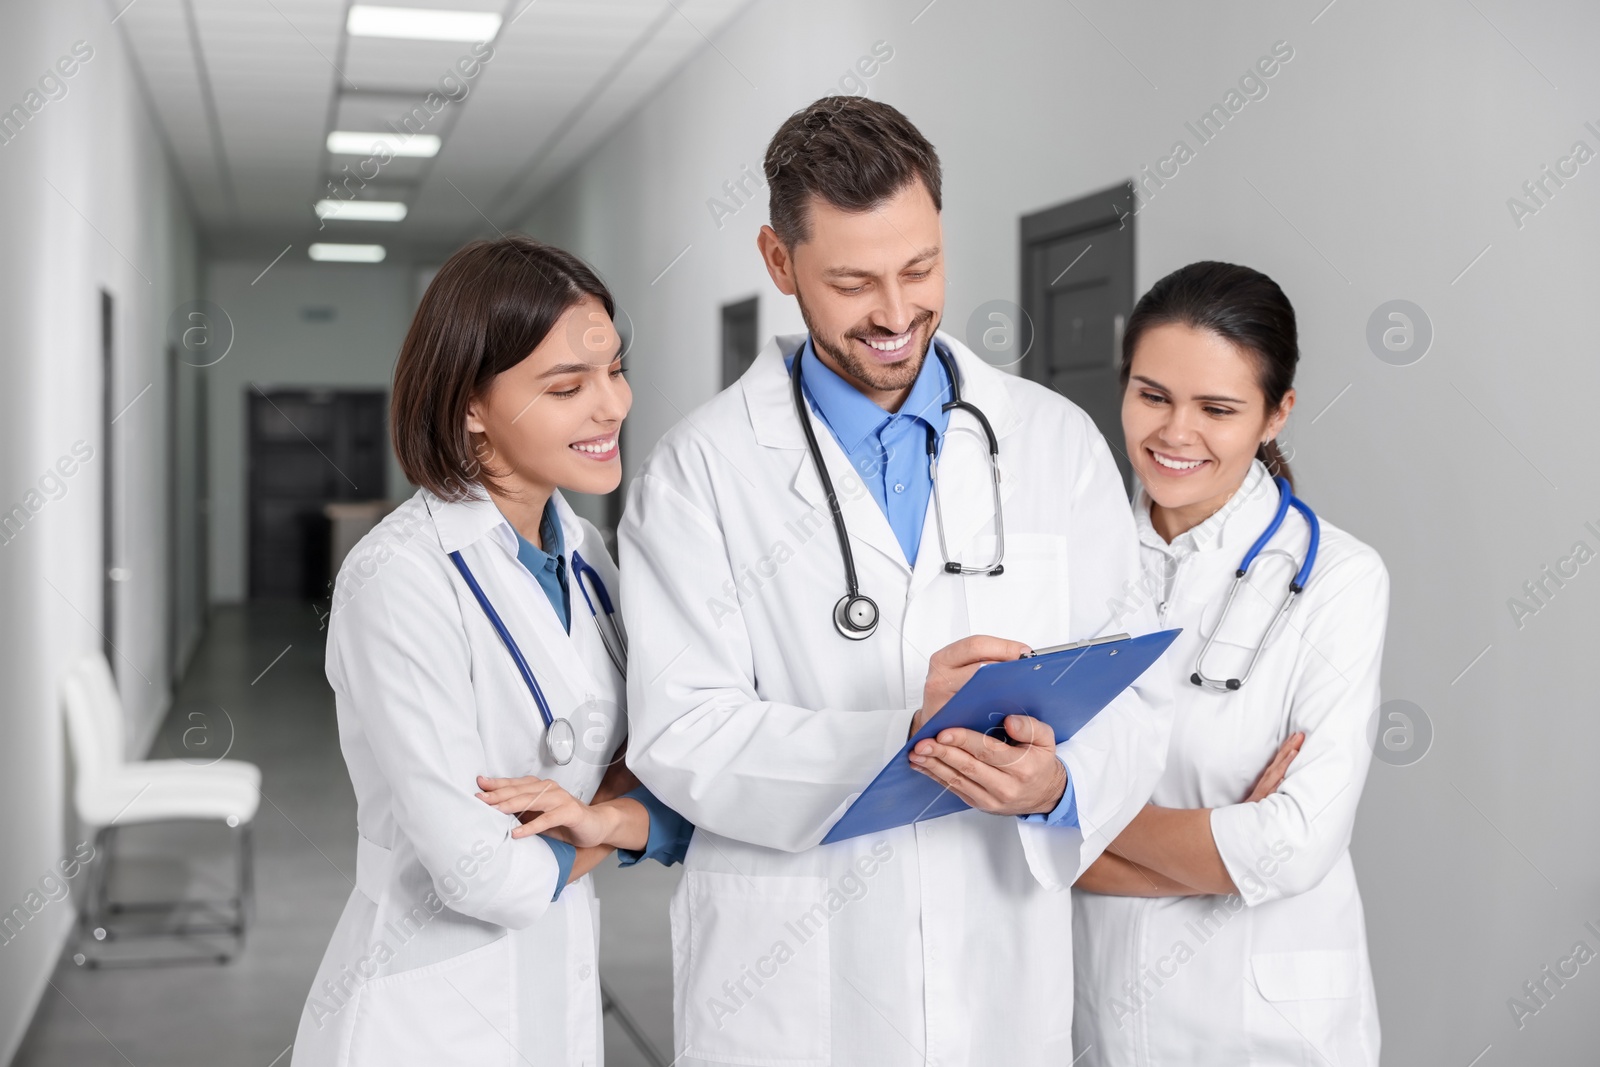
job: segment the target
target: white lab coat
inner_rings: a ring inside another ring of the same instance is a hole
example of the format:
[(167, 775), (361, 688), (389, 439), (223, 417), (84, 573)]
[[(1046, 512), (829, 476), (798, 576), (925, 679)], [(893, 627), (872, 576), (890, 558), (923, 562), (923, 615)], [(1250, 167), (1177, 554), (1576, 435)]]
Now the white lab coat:
[[(1142, 489), (1135, 500), (1147, 584), (1133, 595), (1158, 602), (1162, 624), (1184, 629), (1161, 665), (1173, 678), (1177, 709), (1166, 767), (1151, 802), (1175, 808), (1211, 808), (1216, 847), (1241, 895), (1152, 898), (1116, 897), (1074, 891), (1078, 976), (1075, 1042), (1083, 1067), (1293, 1065), (1377, 1065), (1379, 1029), (1360, 898), (1347, 846), (1371, 755), (1368, 727), (1379, 701), (1379, 676), (1388, 605), (1388, 575), (1376, 552), (1321, 517), (1321, 548), (1301, 601), (1269, 640), (1250, 678), (1234, 693), (1198, 688), (1188, 680), (1204, 637), (1212, 633), (1239, 561), (1271, 520), (1279, 492), (1258, 461), (1234, 497), (1215, 515), (1168, 545), (1151, 527)], [(1204, 665), (1209, 677), (1238, 677), (1305, 555), (1307, 524), (1293, 511), (1252, 568)], [(1299, 730), (1307, 739), (1276, 794), (1256, 803), (1241, 803), (1285, 737)]]
[[(1171, 720), (1165, 673), (1151, 671), (1062, 749), (1087, 834), (972, 811), (824, 847), (818, 841), (905, 741), (933, 651), (975, 632), (1046, 646), (1099, 633), (1111, 622), (1107, 605), (1136, 573), (1136, 544), (1123, 488), (1105, 441), (1082, 410), (1041, 386), (994, 369), (944, 333), (969, 399), (991, 419), (1003, 456), (1004, 575), (963, 577), (944, 573), (931, 501), (915, 568), (910, 569), (887, 519), (822, 421), (809, 414), (845, 513), (863, 592), (877, 601), (883, 621), (868, 640), (843, 639), (831, 619), (845, 586), (839, 545), (796, 412), (783, 359), (804, 343), (802, 335), (774, 339), (740, 380), (664, 436), (633, 483), (620, 535), (625, 612), (631, 637), (629, 764), (648, 787), (697, 826), (672, 908), (677, 1063), (816, 1065), (969, 1064), (1062, 1065), (1071, 1059), (1072, 964), (1069, 884), (1145, 803), (1164, 759)], [(992, 559), (995, 529), (986, 445), (972, 415), (953, 411), (939, 466), (950, 552), (970, 564)], [(1121, 620), (1119, 628), (1153, 629), (1153, 615)]]
[[(571, 574), (570, 554), (577, 549), (615, 593), (617, 573), (598, 533), (556, 495), (572, 586), (570, 638), (536, 580), (516, 558), (515, 534), (491, 500), (448, 503), (422, 489), (361, 540), (339, 571), (327, 645), (327, 676), (335, 691), (341, 742), (358, 803), (359, 842), (354, 888), (314, 981), (293, 1047), (295, 1067), (534, 1063), (600, 1067), (602, 1055), (597, 903), (588, 877), (566, 887), (554, 903), (558, 864), (544, 840), (508, 836), (518, 821), (477, 799), (475, 776), (541, 775), (586, 800), (593, 795), (620, 734), (621, 682)], [(458, 549), (525, 655), (555, 714), (573, 719), (579, 754), (564, 768), (547, 761), (541, 716), (513, 661), (447, 554)]]

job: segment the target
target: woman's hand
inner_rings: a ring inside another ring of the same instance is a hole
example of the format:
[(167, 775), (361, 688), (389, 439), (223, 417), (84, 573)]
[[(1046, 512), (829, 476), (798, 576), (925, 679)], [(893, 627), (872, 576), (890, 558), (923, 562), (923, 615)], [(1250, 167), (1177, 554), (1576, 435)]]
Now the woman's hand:
[(620, 819), (617, 807), (607, 804), (588, 805), (577, 799), (555, 782), (532, 776), (512, 778), (493, 778), (479, 776), (479, 799), (505, 813), (516, 815), (522, 824), (512, 830), (511, 837), (520, 838), (545, 833), (581, 848), (609, 845), (618, 828)]
[(1273, 758), (1264, 769), (1244, 802), (1257, 802), (1274, 793), (1284, 780), (1288, 768), (1300, 750), (1306, 736), (1304, 732), (1295, 732), (1285, 740)]

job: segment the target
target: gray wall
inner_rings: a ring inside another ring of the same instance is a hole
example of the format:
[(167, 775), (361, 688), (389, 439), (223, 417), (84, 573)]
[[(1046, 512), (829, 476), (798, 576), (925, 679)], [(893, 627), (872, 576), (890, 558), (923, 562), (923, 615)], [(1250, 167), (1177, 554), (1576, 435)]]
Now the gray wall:
[[(1138, 287), (1196, 258), (1234, 259), (1271, 273), (1297, 303), (1304, 338), (1299, 407), (1288, 433), (1304, 495), (1327, 517), (1378, 548), (1394, 579), (1384, 694), (1419, 704), (1436, 735), (1426, 757), (1411, 766), (1374, 766), (1354, 838), (1390, 1064), (1464, 1065), (1493, 1045), (1482, 1063), (1591, 1063), (1600, 980), (1586, 968), (1518, 1027), (1507, 1001), (1582, 941), (1600, 951), (1600, 857), (1585, 834), (1600, 800), (1592, 643), (1600, 577), (1581, 571), (1518, 628), (1507, 601), (1581, 540), (1600, 550), (1600, 488), (1586, 439), (1600, 368), (1588, 310), (1596, 292), (1600, 161), (1587, 164), (1519, 227), (1506, 201), (1581, 140), (1600, 151), (1600, 70), (1592, 60), (1600, 10), (1585, 3), (1250, 3), (1231, 5), (985, 4), (827, 0), (805, 4), (755, 3), (550, 195), (524, 226), (591, 259), (613, 284), (636, 329), (628, 471), (663, 431), (718, 387), (717, 306), (760, 292), (763, 334), (798, 327), (798, 314), (771, 290), (753, 247), (765, 196), (716, 224), (707, 203), (747, 165), (758, 174), (764, 145), (785, 114), (831, 90), (879, 40), (895, 49), (865, 90), (904, 109), (943, 152), (949, 285), (946, 325), (961, 334), (971, 310), (990, 298), (1017, 299), (1017, 216), (1137, 176), (1186, 140), (1195, 155), (1149, 197), (1136, 219)], [(1430, 352), (1410, 367), (1381, 363), (1365, 340), (1369, 315), (1396, 297), (1420, 304), (1436, 331)], [(1207, 145), (1186, 130), (1280, 40), (1295, 54)]]
[[(70, 659), (101, 647), (101, 495), (106, 451), (101, 429), (99, 290), (116, 296), (117, 398), (129, 406), (116, 424), (118, 458), (113, 475), (122, 486), (121, 561), (132, 575), (121, 587), (117, 668), (126, 710), (129, 751), (142, 752), (170, 702), (169, 668), (185, 649), (170, 649), (166, 617), (169, 581), (166, 426), (175, 413), (168, 410), (167, 317), (178, 305), (199, 295), (195, 230), (121, 42), (100, 5), (83, 0), (47, 4), (5, 4), (0, 44), (4, 107), (15, 104), (81, 40), (93, 54), (51, 93), (0, 155), (0, 377), (0, 509), (28, 508), (28, 519), (0, 549), (0, 671), (4, 729), (0, 744), (0, 871), (0, 912), (27, 903), (77, 842), (74, 821), (63, 803), (65, 747), (57, 700), (57, 678)], [(38, 913), (0, 948), (0, 1062), (8, 1061), (44, 986), (72, 916), (70, 904), (40, 895)], [(40, 489), (40, 479), (81, 439), (95, 456), (69, 477)], [(202, 620), (191, 596), (180, 619), (180, 644), (191, 646)]]

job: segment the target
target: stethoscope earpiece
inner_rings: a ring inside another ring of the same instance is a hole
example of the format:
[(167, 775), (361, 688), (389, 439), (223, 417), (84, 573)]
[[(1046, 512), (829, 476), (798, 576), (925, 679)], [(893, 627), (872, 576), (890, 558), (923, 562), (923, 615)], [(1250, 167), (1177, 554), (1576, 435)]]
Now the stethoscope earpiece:
[(879, 621), (879, 610), (872, 598), (859, 594), (848, 594), (838, 601), (834, 610), (834, 619), (837, 630), (845, 637), (854, 640), (862, 640), (872, 635)]

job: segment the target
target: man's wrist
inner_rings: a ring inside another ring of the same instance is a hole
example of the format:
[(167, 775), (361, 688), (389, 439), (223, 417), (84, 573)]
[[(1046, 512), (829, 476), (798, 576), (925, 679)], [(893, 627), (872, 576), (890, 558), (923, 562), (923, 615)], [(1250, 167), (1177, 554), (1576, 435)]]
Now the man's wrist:
[(1051, 798), (1043, 809), (1034, 813), (1047, 816), (1054, 812), (1065, 796), (1068, 782), (1068, 777), (1065, 765), (1058, 757), (1053, 759), (1057, 769), (1058, 777), (1055, 787), (1048, 793)]

